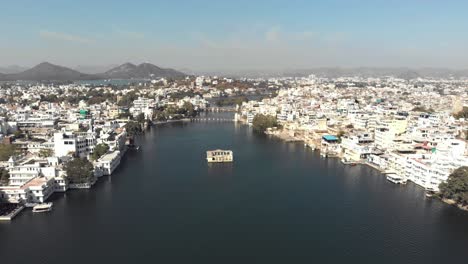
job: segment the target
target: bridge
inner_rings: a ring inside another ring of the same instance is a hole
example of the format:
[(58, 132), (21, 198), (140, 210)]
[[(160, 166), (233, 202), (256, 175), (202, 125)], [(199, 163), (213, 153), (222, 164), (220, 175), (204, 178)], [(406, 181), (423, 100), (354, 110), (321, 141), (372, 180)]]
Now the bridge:
[(209, 107), (204, 111), (209, 112), (236, 112), (236, 108), (234, 107)]
[(235, 122), (235, 119), (231, 118), (219, 118), (214, 117), (210, 118), (191, 118), (190, 121), (193, 122)]

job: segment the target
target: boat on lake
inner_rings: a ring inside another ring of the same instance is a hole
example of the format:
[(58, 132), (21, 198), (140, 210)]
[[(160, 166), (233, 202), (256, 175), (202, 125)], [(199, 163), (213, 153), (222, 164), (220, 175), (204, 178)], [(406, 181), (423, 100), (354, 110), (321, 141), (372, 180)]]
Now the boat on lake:
[(347, 159), (343, 158), (342, 157), (341, 162), (346, 165), (356, 166), (357, 164), (356, 162), (345, 160)]
[(52, 203), (42, 203), (34, 206), (32, 211), (35, 213), (48, 212), (52, 210)]
[(391, 182), (395, 184), (406, 184), (407, 182), (407, 180), (406, 179), (401, 177), (394, 173), (388, 173), (386, 179)]
[(437, 192), (432, 189), (426, 189), (425, 194), (425, 196), (429, 198), (433, 197), (436, 193)]

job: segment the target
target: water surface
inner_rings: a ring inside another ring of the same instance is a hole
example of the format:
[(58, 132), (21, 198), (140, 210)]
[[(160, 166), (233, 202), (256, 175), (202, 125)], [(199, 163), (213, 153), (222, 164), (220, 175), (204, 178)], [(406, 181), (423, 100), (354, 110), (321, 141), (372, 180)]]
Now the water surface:
[[(422, 190), (415, 185), (399, 186), (387, 182), (384, 177), (374, 170), (364, 166), (345, 166), (335, 159), (321, 159), (318, 154), (296, 143), (286, 143), (253, 134), (247, 127), (230, 123), (174, 123), (155, 127), (137, 141), (143, 146), (140, 152), (129, 152), (114, 175), (102, 178), (92, 190), (73, 191), (53, 196), (54, 210), (47, 214), (33, 214), (26, 210), (12, 222), (0, 224), (0, 257), (3, 263), (248, 263), (464, 263), (468, 258), (468, 213), (434, 200), (427, 200)], [(204, 151), (217, 148), (233, 149), (235, 156), (234, 164), (206, 164)]]

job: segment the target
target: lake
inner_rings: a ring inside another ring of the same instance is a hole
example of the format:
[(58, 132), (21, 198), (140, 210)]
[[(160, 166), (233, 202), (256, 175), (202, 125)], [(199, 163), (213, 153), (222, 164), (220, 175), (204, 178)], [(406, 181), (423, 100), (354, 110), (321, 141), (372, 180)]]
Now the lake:
[[(200, 122), (196, 123), (174, 123), (156, 126), (136, 140), (143, 147), (137, 152), (128, 152), (113, 176), (101, 178), (91, 190), (75, 190), (53, 196), (54, 211), (43, 214), (34, 214), (29, 210), (22, 213), (10, 223), (0, 223), (0, 258), (3, 263), (261, 263), (464, 263), (468, 258), (468, 213), (433, 199), (426, 198), (422, 189), (412, 184), (401, 186), (390, 184), (378, 171), (362, 165), (352, 167), (344, 165), (337, 159), (323, 159), (315, 152), (299, 143), (288, 143), (255, 134), (246, 126), (232, 123)], [(204, 151), (218, 148), (234, 150), (234, 164), (207, 164)]]

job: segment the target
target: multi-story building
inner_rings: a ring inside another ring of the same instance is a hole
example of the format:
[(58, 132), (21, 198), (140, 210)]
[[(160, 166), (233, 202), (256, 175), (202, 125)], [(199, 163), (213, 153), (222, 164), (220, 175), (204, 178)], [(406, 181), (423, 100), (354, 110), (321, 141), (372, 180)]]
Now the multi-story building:
[(66, 132), (59, 132), (54, 134), (54, 150), (55, 156), (60, 157), (66, 156), (70, 154), (79, 157), (87, 157), (93, 150), (96, 144), (96, 138), (94, 132)]

